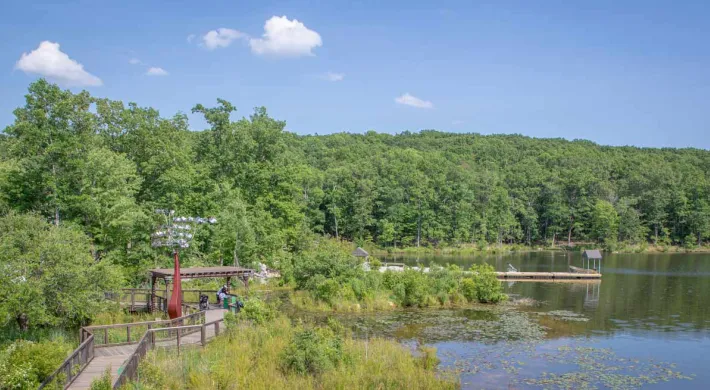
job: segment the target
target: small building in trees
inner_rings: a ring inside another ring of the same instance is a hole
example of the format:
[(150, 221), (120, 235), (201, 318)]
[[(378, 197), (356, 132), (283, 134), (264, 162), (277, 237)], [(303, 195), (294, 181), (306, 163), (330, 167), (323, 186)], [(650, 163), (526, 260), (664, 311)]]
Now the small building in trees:
[(369, 258), (369, 254), (367, 251), (360, 247), (357, 247), (352, 253), (352, 255), (356, 257), (363, 258), (366, 260)]

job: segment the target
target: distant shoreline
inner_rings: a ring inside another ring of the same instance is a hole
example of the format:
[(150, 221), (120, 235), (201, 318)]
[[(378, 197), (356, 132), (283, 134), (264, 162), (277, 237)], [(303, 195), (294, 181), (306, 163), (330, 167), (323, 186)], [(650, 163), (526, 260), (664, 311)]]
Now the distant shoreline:
[(553, 247), (513, 245), (491, 246), (481, 249), (473, 246), (432, 248), (426, 247), (374, 248), (368, 248), (372, 256), (379, 257), (395, 255), (425, 254), (428, 255), (450, 255), (454, 256), (467, 255), (484, 255), (514, 253), (543, 252), (577, 253), (587, 249), (599, 249), (606, 253), (621, 254), (653, 254), (676, 253), (710, 253), (710, 246), (706, 245), (696, 248), (687, 248), (682, 246), (672, 245), (665, 246), (659, 245), (621, 245), (613, 250), (604, 249), (604, 247), (585, 244), (573, 247), (566, 247), (559, 246)]

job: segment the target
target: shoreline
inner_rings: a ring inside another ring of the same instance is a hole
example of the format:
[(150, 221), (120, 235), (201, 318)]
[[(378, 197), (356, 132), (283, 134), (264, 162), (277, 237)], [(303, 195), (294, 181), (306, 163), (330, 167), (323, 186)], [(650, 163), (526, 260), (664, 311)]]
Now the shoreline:
[(504, 245), (500, 247), (488, 247), (481, 249), (474, 247), (452, 247), (430, 248), (426, 247), (382, 248), (367, 248), (371, 256), (380, 257), (399, 255), (422, 255), (453, 256), (470, 255), (474, 256), (483, 255), (540, 252), (580, 253), (585, 250), (590, 249), (599, 249), (608, 254), (670, 254), (675, 253), (688, 254), (697, 253), (699, 254), (710, 253), (710, 246), (704, 246), (697, 248), (686, 248), (682, 246), (642, 245), (630, 245), (610, 251), (599, 246), (587, 245), (586, 244), (573, 247), (535, 247), (516, 245)]

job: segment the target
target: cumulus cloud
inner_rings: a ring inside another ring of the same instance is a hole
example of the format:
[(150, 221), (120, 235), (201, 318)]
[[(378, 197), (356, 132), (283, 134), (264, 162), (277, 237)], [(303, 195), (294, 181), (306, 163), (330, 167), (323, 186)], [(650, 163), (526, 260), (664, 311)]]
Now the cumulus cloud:
[(61, 51), (58, 43), (47, 41), (42, 41), (36, 50), (27, 53), (23, 53), (15, 66), (16, 69), (20, 69), (26, 73), (32, 73), (40, 75), (65, 86), (102, 86), (101, 79), (85, 71), (83, 65), (77, 62)]
[(433, 108), (433, 103), (429, 101), (423, 100), (412, 95), (408, 93), (406, 93), (394, 99), (396, 103), (410, 106), (418, 108), (422, 108), (429, 109)]
[(340, 73), (326, 72), (326, 73), (322, 75), (322, 78), (329, 81), (334, 82), (341, 81), (344, 79), (345, 75), (346, 74)]
[(260, 55), (294, 56), (313, 55), (313, 49), (322, 46), (322, 40), (320, 35), (316, 32), (307, 28), (304, 24), (295, 19), (290, 20), (285, 16), (280, 17), (274, 16), (265, 21), (263, 38), (253, 38), (249, 40), (250, 47), (253, 53)]
[(212, 30), (207, 33), (202, 37), (203, 43), (202, 43), (207, 49), (212, 50), (220, 48), (228, 47), (235, 40), (247, 37), (247, 35), (239, 31), (233, 29), (225, 28), (220, 28), (216, 30)]
[(159, 67), (151, 67), (147, 70), (146, 75), (151, 76), (167, 76), (168, 72), (163, 69)]

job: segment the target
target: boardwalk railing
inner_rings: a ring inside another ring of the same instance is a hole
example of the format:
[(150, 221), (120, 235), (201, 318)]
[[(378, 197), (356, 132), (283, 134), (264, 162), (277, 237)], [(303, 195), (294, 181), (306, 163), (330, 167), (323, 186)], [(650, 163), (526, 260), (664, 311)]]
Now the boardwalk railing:
[(95, 346), (100, 347), (113, 346), (117, 346), (136, 343), (145, 332), (152, 329), (173, 327), (187, 325), (197, 325), (205, 322), (205, 312), (198, 311), (173, 320), (165, 320), (118, 324), (90, 326), (81, 328), (80, 337), (81, 341), (90, 336), (95, 337)]
[[(223, 324), (224, 320), (220, 319), (212, 322), (199, 325), (190, 325), (177, 327), (157, 329), (151, 329), (146, 332), (138, 343), (134, 352), (125, 362), (120, 371), (120, 373), (113, 385), (113, 389), (117, 389), (138, 377), (138, 369), (141, 361), (149, 351), (158, 348), (177, 348), (179, 355), (180, 346), (188, 344), (205, 346), (208, 340), (220, 334), (220, 324)], [(199, 330), (201, 339), (185, 343), (185, 336), (196, 333)], [(208, 331), (212, 327), (214, 328), (213, 335), (209, 338)]]
[[(144, 309), (148, 309), (151, 301), (151, 289), (143, 288), (125, 288), (115, 293), (105, 293), (107, 299), (117, 302), (131, 311), (136, 311)], [(211, 299), (215, 299), (216, 290), (188, 289), (183, 290), (182, 300), (186, 303), (199, 303), (199, 296), (206, 293)], [(156, 290), (155, 302), (157, 311), (167, 312), (167, 308), (168, 300), (165, 296), (165, 290)]]
[[(39, 387), (41, 389), (53, 382), (59, 382), (63, 388), (68, 387), (91, 361), (94, 357), (95, 348), (131, 344), (135, 343), (132, 339), (132, 335), (136, 336), (145, 334), (149, 330), (156, 330), (169, 329), (185, 325), (198, 327), (205, 323), (205, 312), (197, 311), (191, 314), (171, 320), (152, 321), (146, 322), (109, 325), (90, 326), (81, 328), (80, 333), (80, 345), (54, 372), (45, 379)], [(183, 310), (195, 311), (194, 306), (183, 303)], [(182, 334), (172, 335), (179, 339), (184, 334), (184, 330)]]
[(39, 390), (56, 380), (61, 382), (63, 381), (65, 387), (67, 386), (78, 376), (94, 357), (94, 339), (93, 335), (89, 335), (80, 345), (60, 366), (57, 370), (45, 379), (45, 381), (39, 386)]

